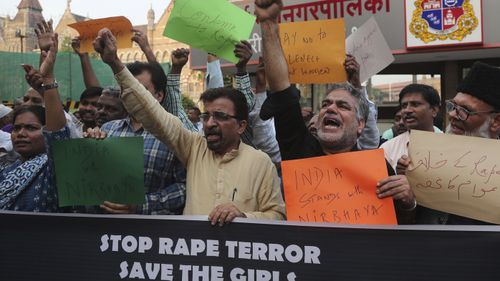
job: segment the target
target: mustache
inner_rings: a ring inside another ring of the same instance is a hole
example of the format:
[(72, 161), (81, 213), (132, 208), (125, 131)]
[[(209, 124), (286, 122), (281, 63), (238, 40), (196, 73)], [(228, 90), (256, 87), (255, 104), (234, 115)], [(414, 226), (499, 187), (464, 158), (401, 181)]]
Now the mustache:
[(221, 135), (221, 132), (217, 129), (213, 128), (209, 128), (207, 129), (206, 129), (204, 133), (206, 134), (204, 135)]

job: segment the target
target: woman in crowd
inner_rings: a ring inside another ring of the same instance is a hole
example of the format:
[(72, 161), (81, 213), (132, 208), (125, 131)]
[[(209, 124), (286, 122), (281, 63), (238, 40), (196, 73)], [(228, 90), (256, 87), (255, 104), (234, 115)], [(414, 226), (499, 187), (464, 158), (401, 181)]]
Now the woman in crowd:
[(21, 158), (0, 172), (0, 210), (10, 210), (34, 212), (55, 212), (59, 210), (58, 206), (53, 163), (50, 152), (50, 146), (53, 140), (69, 139), (69, 132), (57, 88), (57, 83), (54, 78), (53, 72), (57, 51), (57, 35), (53, 34), (49, 52), (41, 51), (44, 59), (38, 72), (28, 65), (22, 65), (26, 72), (26, 77), (31, 85), (38, 84), (44, 89), (45, 108), (34, 105), (18, 107), (13, 114), (13, 130), (11, 136), (14, 149)]

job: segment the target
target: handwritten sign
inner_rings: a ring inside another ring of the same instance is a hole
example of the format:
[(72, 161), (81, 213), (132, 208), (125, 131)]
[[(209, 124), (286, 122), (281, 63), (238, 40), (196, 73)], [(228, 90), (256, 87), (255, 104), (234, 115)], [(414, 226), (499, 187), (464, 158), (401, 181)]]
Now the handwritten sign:
[(288, 65), (290, 81), (292, 83), (334, 83), (348, 80), (343, 65), (345, 58), (345, 40), (344, 21), (340, 19), (316, 21), (280, 24), (280, 32), (281, 42)]
[(242, 40), (248, 39), (255, 23), (255, 17), (249, 14), (225, 0), (213, 0), (209, 1), (191, 0), (176, 0), (171, 14), (164, 31), (164, 36), (176, 40), (217, 55), (233, 63), (239, 61), (234, 54), (235, 44)]
[(410, 138), (409, 154), (412, 162), (407, 171), (407, 175), (413, 191), (417, 198), (418, 204), (433, 209), (488, 222), (500, 224), (500, 158), (498, 153), (500, 146), (499, 140), (432, 133), (412, 130)]
[(81, 40), (81, 44), (80, 48), (82, 52), (94, 52), (93, 42), (97, 36), (99, 30), (104, 28), (108, 28), (113, 34), (116, 38), (118, 48), (132, 48), (132, 42), (131, 40), (132, 36), (132, 24), (127, 18), (122, 16), (105, 18), (93, 20), (84, 21), (71, 24), (67, 25), (77, 31), (78, 31)]
[(365, 151), (345, 153), (297, 160), (283, 161), (282, 166), (286, 203), (287, 215), (288, 220), (307, 222), (326, 222), (342, 224), (397, 224), (393, 200), (389, 198), (381, 199), (376, 198), (376, 185), (379, 180), (387, 177), (387, 170), (382, 149)]
[(108, 138), (104, 140), (84, 139), (74, 139), (54, 142), (52, 147), (55, 166), (59, 206), (94, 205), (98, 205), (105, 201), (123, 204), (142, 204), (144, 200), (144, 174), (143, 137), (119, 138)]
[(385, 68), (395, 60), (391, 50), (386, 41), (374, 17), (372, 17), (346, 39), (346, 46), (347, 52), (355, 57), (360, 66), (360, 79), (362, 83)]

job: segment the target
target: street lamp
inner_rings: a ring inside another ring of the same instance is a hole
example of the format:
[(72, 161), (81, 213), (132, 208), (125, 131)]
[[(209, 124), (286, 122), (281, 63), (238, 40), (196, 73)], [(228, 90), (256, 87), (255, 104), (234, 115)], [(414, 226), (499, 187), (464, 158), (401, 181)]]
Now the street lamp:
[(20, 29), (16, 29), (15, 36), (18, 38), (20, 38), (21, 48), (21, 53), (24, 53), (23, 42), (23, 40), (26, 36), (22, 34), (21, 30)]

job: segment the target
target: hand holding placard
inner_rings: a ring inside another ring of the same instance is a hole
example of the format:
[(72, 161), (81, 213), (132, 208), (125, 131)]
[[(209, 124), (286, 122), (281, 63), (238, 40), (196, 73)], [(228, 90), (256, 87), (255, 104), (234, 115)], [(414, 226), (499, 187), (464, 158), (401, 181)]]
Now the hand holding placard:
[(345, 43), (344, 21), (335, 19), (336, 20), (329, 20), (302, 22), (280, 24), (280, 34), (283, 50), (288, 64), (290, 83), (332, 83), (346, 81), (347, 77), (343, 66), (345, 55)]
[(355, 57), (360, 65), (360, 81), (363, 82), (367, 80), (372, 76), (376, 74), (392, 63), (395, 60), (392, 54), (392, 52), (385, 39), (374, 17), (372, 17), (345, 40), (347, 52)]
[[(383, 199), (377, 198), (376, 192), (377, 182), (387, 177), (387, 170), (382, 150), (369, 150), (371, 151), (354, 152), (282, 162), (283, 180), (285, 192), (287, 215), (288, 220), (312, 222), (327, 222), (343, 224), (397, 224), (393, 201), (390, 197)], [(368, 169), (360, 169), (360, 163)]]
[(132, 25), (128, 19), (122, 16), (119, 16), (86, 21), (70, 24), (68, 26), (78, 31), (80, 39), (80, 52), (94, 52), (93, 42), (100, 30), (106, 28), (112, 32), (116, 39), (117, 48), (128, 48), (132, 47)]
[(164, 32), (164, 36), (187, 44), (193, 47), (202, 49), (225, 59), (233, 63), (238, 61), (233, 52), (235, 43), (248, 39), (255, 22), (255, 18), (232, 4), (225, 0), (198, 1), (196, 0), (176, 0)]
[(500, 224), (500, 211), (498, 207), (500, 200), (500, 159), (497, 155), (499, 146), (498, 140), (481, 138), (441, 134), (411, 130), (409, 151), (411, 162), (406, 173), (419, 204), (425, 207), (483, 221)]
[(105, 201), (118, 202), (124, 204), (140, 204), (144, 203), (143, 141), (142, 137), (122, 138), (109, 138), (104, 140), (86, 139), (77, 139), (53, 142), (53, 152), (56, 174), (56, 180), (58, 192), (59, 206), (94, 205), (98, 205)]

